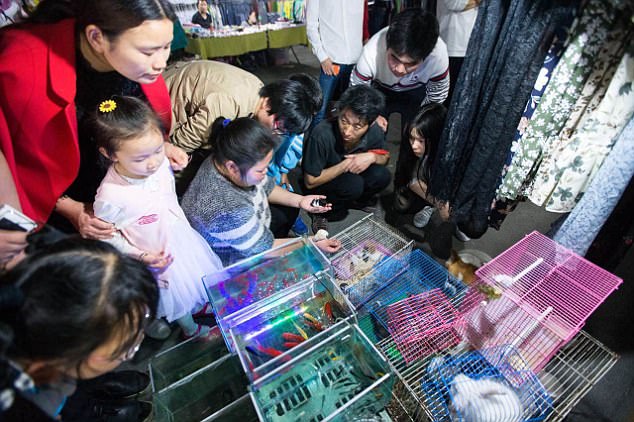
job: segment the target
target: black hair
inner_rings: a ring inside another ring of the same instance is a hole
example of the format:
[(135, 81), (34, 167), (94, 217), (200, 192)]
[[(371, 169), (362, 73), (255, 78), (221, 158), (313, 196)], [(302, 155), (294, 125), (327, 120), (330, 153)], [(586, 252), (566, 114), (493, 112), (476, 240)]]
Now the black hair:
[(418, 162), (418, 168), (415, 170), (419, 180), (425, 180), (428, 191), (431, 178), (431, 170), (436, 157), (440, 140), (445, 123), (447, 114), (447, 110), (442, 104), (436, 103), (430, 103), (421, 107), (419, 111), (412, 121), (408, 123), (405, 130), (405, 134), (409, 139), (412, 129), (421, 136), (425, 138), (425, 151), (424, 156), (427, 157), (424, 169), (422, 165), (424, 161), (415, 156), (410, 146), (401, 150), (403, 155), (400, 159), (400, 176), (403, 180), (396, 181), (397, 186), (402, 186), (406, 184), (412, 176), (415, 167)]
[(135, 97), (125, 96), (113, 96), (108, 100), (102, 102), (90, 117), (89, 123), (91, 132), (98, 148), (103, 147), (110, 158), (120, 147), (121, 143), (138, 137), (150, 130), (156, 130), (162, 137), (161, 123), (155, 112), (143, 101)]
[(297, 134), (304, 133), (309, 127), (315, 114), (319, 111), (322, 101), (321, 89), (319, 87), (318, 83), (312, 76), (305, 74), (295, 74), (292, 78), (279, 80), (268, 84), (262, 87), (259, 92), (260, 98), (267, 98), (269, 106), (268, 115), (276, 114), (276, 120), (283, 122), (283, 130), (288, 133), (293, 133)]
[(439, 36), (439, 25), (435, 16), (418, 8), (411, 8), (404, 10), (395, 16), (389, 26), (386, 37), (387, 47), (399, 56), (403, 55), (407, 55), (417, 62), (424, 60), (433, 50)]
[(246, 117), (237, 118), (231, 121), (220, 116), (212, 124), (209, 142), (211, 146), (211, 156), (215, 163), (221, 165), (232, 160), (240, 170), (241, 176), (245, 176), (247, 171), (277, 146), (276, 139), (271, 132), (256, 120)]
[(301, 83), (307, 94), (307, 98), (310, 98), (310, 103), (307, 108), (310, 110), (312, 115), (311, 120), (321, 108), (323, 101), (323, 96), (321, 88), (317, 79), (309, 74), (303, 73), (297, 73), (289, 76), (288, 79)]
[(0, 304), (0, 321), (10, 330), (12, 339), (6, 350), (9, 358), (31, 360), (58, 361), (69, 368), (77, 368), (96, 349), (114, 338), (125, 339), (113, 354), (113, 359), (131, 348), (137, 340), (146, 323), (146, 312), (151, 319), (156, 316), (159, 294), (157, 284), (151, 272), (140, 262), (119, 252), (112, 246), (103, 242), (73, 236), (53, 244), (49, 248), (30, 255), (2, 277), (3, 300)]
[(337, 104), (337, 113), (340, 114), (347, 109), (353, 113), (363, 122), (370, 124), (378, 117), (385, 107), (385, 97), (381, 92), (367, 85), (356, 85), (348, 88), (341, 96)]
[(93, 24), (100, 28), (102, 32), (112, 40), (119, 36), (122, 32), (140, 25), (145, 21), (152, 20), (161, 20), (167, 18), (173, 22), (177, 19), (169, 0), (42, 0), (30, 17), (30, 21), (42, 23), (50, 23), (59, 21), (66, 18), (75, 18), (77, 22), (77, 29), (81, 32), (89, 25)]

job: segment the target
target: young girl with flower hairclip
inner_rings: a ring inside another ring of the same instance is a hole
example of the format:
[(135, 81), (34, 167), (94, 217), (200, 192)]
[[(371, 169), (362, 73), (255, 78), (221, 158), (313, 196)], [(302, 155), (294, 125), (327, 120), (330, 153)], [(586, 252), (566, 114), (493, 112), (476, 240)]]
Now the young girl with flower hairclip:
[(222, 264), (203, 238), (191, 227), (177, 201), (174, 178), (169, 162), (165, 156), (164, 141), (158, 117), (143, 101), (133, 97), (114, 97), (110, 100), (102, 102), (92, 121), (92, 128), (99, 152), (112, 163), (97, 192), (94, 204), (94, 212), (96, 216), (114, 225), (117, 231), (111, 242), (121, 250), (135, 257), (150, 267), (156, 275), (160, 289), (159, 315), (164, 316), (170, 321), (177, 320), (187, 338), (197, 334), (206, 335), (210, 332), (209, 327), (199, 325), (194, 322), (191, 312), (206, 311), (206, 292), (200, 277), (222, 269)]

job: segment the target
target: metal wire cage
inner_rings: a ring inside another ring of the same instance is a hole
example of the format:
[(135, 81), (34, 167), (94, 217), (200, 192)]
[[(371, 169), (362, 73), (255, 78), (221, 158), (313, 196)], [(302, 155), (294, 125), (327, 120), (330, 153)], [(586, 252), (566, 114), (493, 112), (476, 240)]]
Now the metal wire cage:
[(425, 394), (425, 402), (436, 421), (528, 421), (532, 422), (543, 421), (552, 411), (552, 402), (546, 390), (515, 348), (508, 345), (489, 349), (467, 352), (454, 356), (433, 358), (427, 368), (426, 374), (421, 378), (422, 388)]
[[(484, 296), (475, 294), (467, 296), (467, 286), (448, 273), (446, 269), (420, 250), (415, 250), (407, 255), (400, 273), (385, 274), (386, 283), (365, 303), (364, 310), (369, 312), (374, 331), (370, 334), (378, 339), (383, 338), (388, 334), (394, 338), (399, 352), (408, 364), (431, 354), (456, 345), (462, 340), (456, 328), (465, 322), (462, 315), (478, 305)], [(377, 274), (384, 274), (383, 270), (378, 270)]]
[[(476, 274), (487, 283), (502, 289), (507, 297), (540, 320), (540, 324), (544, 326), (561, 337), (561, 344), (567, 342), (581, 329), (589, 315), (622, 283), (621, 279), (584, 259), (538, 232), (532, 232), (494, 259), (477, 270)], [(555, 353), (557, 349), (553, 349), (547, 359)]]
[[(386, 224), (377, 219), (373, 215), (369, 215), (332, 237), (341, 241), (342, 247), (330, 260), (334, 273), (336, 283), (348, 296), (350, 300), (356, 307), (360, 307), (366, 299), (384, 283), (384, 278), (375, 275), (378, 270), (387, 266), (391, 268), (400, 266), (398, 260), (410, 252), (413, 242), (407, 239)], [(393, 259), (397, 261), (395, 265)]]
[[(544, 368), (537, 375), (552, 403), (552, 411), (546, 416), (545, 421), (562, 421), (571, 410), (610, 369), (618, 361), (618, 356), (582, 330), (569, 343), (559, 350)], [(396, 388), (392, 391), (405, 411), (401, 420), (423, 421), (428, 420), (438, 421), (442, 411), (431, 406), (434, 402), (428, 399), (422, 380), (427, 379), (434, 356), (432, 355), (408, 364), (399, 352), (393, 339), (389, 337), (378, 342), (377, 346), (390, 362), (397, 377)], [(459, 356), (467, 351), (463, 342), (452, 349), (445, 350), (445, 356)]]

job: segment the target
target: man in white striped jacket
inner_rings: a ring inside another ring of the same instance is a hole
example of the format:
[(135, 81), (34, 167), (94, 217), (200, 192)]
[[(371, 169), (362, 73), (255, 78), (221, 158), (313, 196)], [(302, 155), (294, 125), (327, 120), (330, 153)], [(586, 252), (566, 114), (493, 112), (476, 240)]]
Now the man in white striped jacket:
[(416, 8), (407, 9), (395, 16), (391, 24), (377, 33), (367, 42), (359, 59), (351, 75), (350, 85), (370, 84), (385, 94), (386, 100), (385, 112), (377, 118), (376, 123), (386, 130), (389, 116), (392, 112), (401, 113), (401, 125), (403, 129), (401, 149), (409, 146), (409, 134), (403, 132), (422, 105), (432, 102), (442, 103), (447, 98), (449, 87), (449, 64), (447, 48), (444, 42), (439, 36), (438, 20), (433, 15)]

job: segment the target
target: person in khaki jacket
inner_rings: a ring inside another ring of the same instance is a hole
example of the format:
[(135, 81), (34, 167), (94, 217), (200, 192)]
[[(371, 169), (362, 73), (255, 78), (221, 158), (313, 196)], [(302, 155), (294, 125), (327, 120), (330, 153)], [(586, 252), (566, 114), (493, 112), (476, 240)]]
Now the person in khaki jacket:
[(208, 141), (213, 121), (221, 116), (231, 119), (250, 116), (256, 119), (265, 127), (278, 134), (286, 133), (301, 134), (307, 129), (314, 115), (321, 105), (321, 94), (317, 85), (310, 84), (301, 77), (279, 80), (266, 85), (256, 76), (237, 67), (225, 63), (207, 60), (174, 63), (163, 73), (170, 95), (172, 105), (173, 129), (170, 135), (170, 140), (190, 154), (191, 162), (184, 171), (176, 175), (177, 194), (181, 196), (195, 175), (200, 165), (209, 152)]
[(199, 148), (208, 149), (207, 143), (211, 129), (211, 124), (217, 117), (222, 116), (229, 118), (244, 117), (255, 111), (260, 105), (259, 92), (263, 85), (262, 81), (256, 76), (235, 66), (215, 61), (204, 60), (200, 61), (178, 62), (166, 69), (164, 77), (171, 97), (173, 129), (169, 139), (190, 154)]

